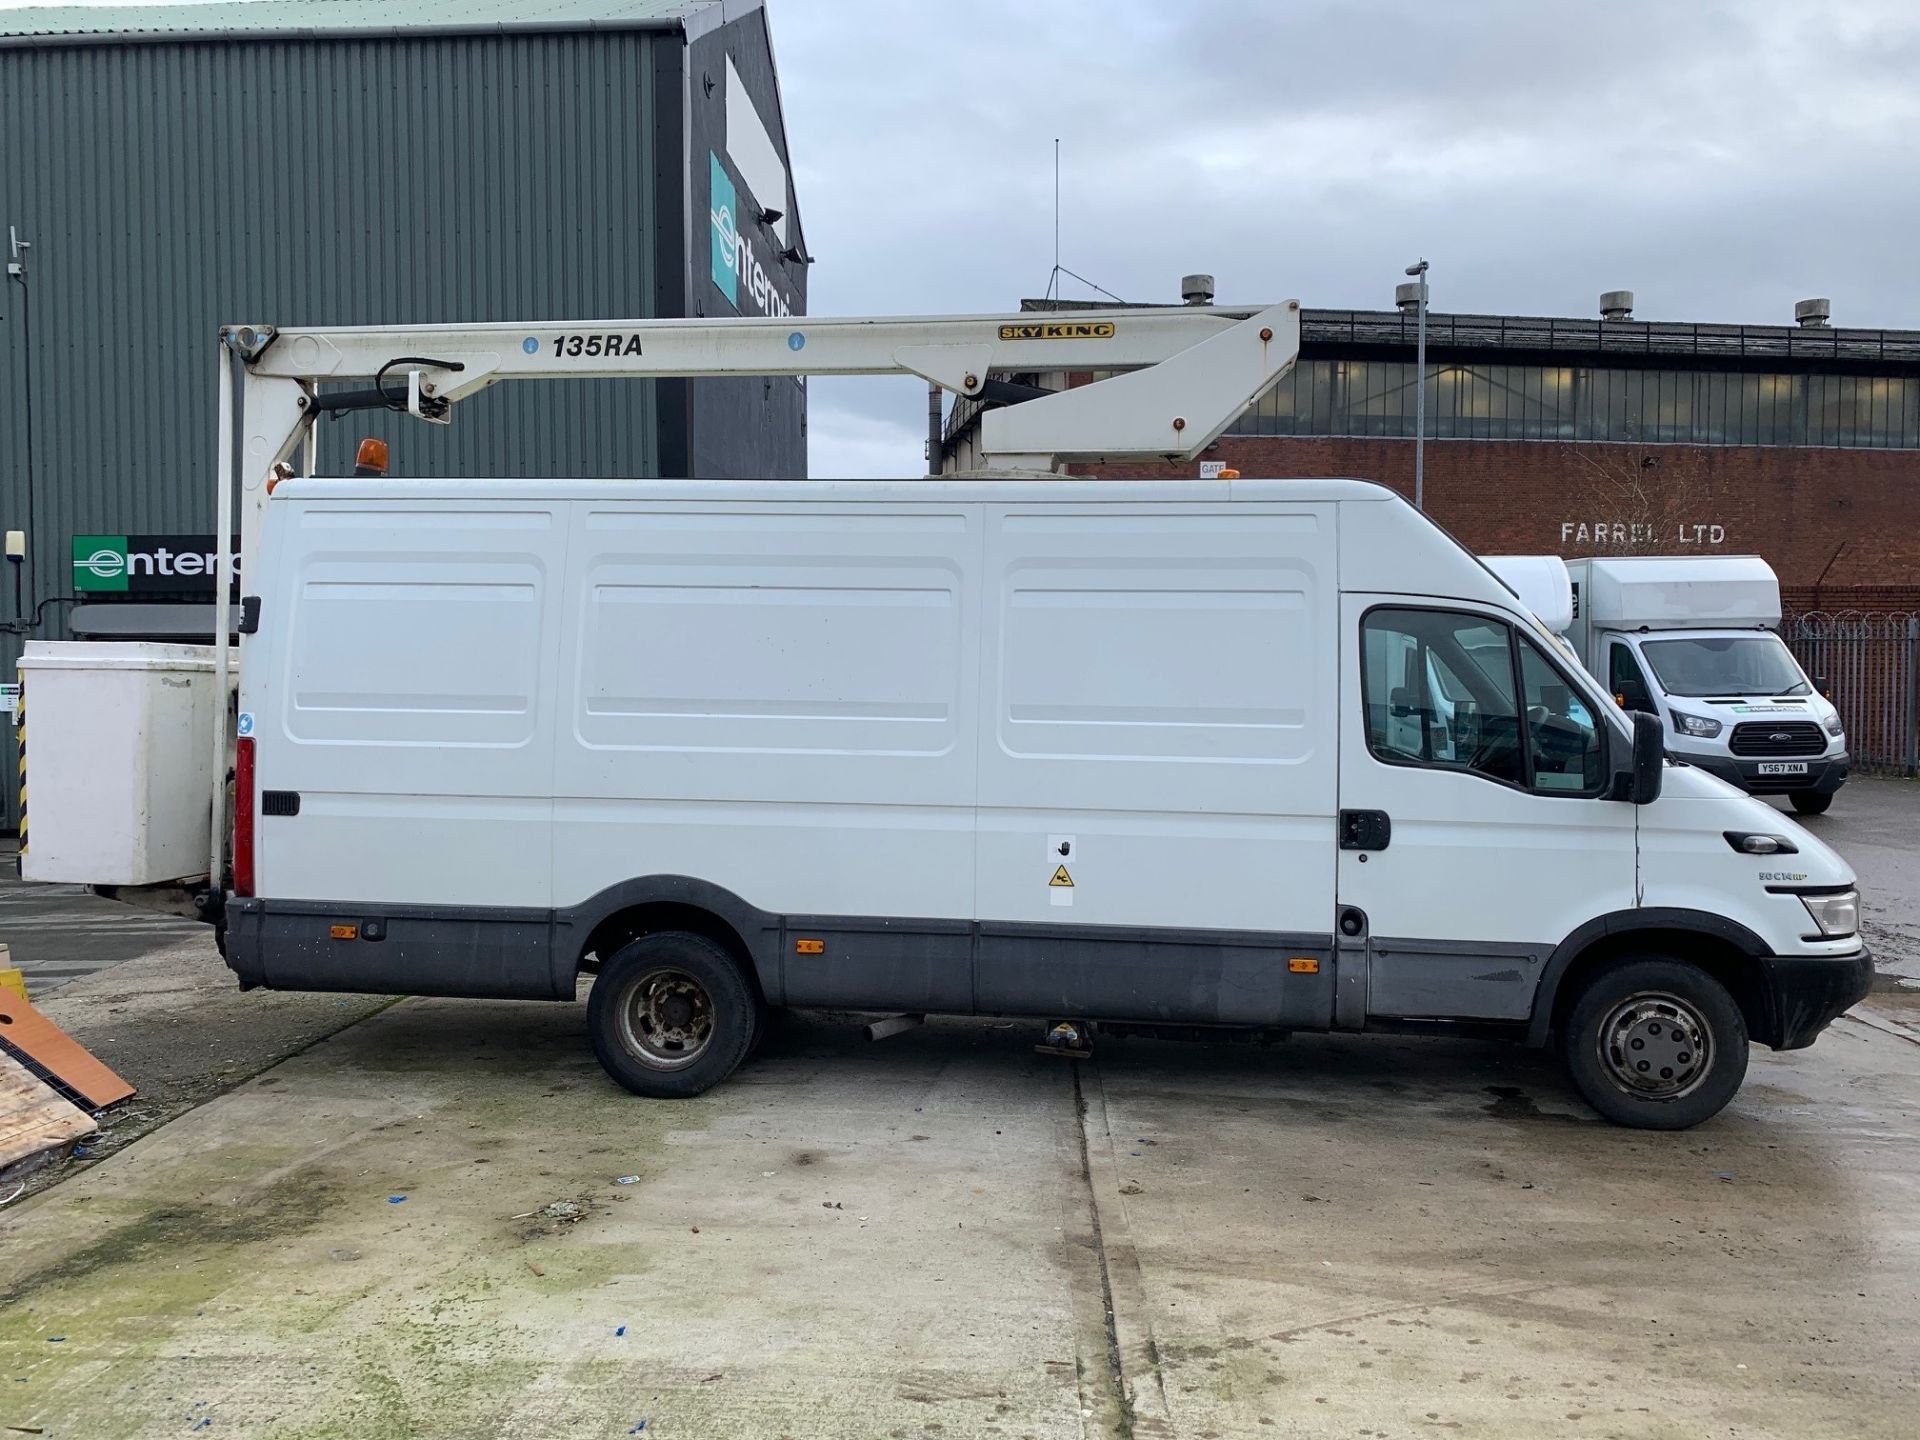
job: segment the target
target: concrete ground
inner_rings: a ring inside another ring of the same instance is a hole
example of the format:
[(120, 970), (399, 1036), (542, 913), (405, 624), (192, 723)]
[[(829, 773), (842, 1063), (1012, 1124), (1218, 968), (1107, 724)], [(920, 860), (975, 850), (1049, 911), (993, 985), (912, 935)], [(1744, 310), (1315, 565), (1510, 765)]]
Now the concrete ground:
[(35, 1000), (63, 985), (123, 961), (205, 935), (205, 927), (196, 921), (136, 910), (93, 895), (82, 886), (29, 884), (18, 879), (17, 841), (0, 838), (0, 942), (10, 947), (10, 959), (0, 965), (20, 969)]
[[(144, 1083), (187, 1107), (210, 1086), (230, 1091), (0, 1211), (0, 1424), (56, 1436), (529, 1436), (838, 1437), (1293, 1436), (1912, 1437), (1920, 1401), (1920, 992), (1883, 992), (1802, 1053), (1755, 1052), (1747, 1087), (1723, 1117), (1679, 1136), (1622, 1131), (1586, 1111), (1549, 1057), (1485, 1043), (1315, 1036), (1270, 1049), (1109, 1041), (1084, 1065), (1033, 1055), (1030, 1026), (945, 1021), (872, 1046), (827, 1019), (789, 1019), (733, 1081), (695, 1102), (642, 1102), (612, 1087), (589, 1057), (582, 1006), (237, 995), (208, 947), (185, 946), (101, 972), (53, 997), (56, 1018)], [(1861, 828), (1839, 848), (1898, 883), (1903, 845), (1920, 845), (1920, 790), (1858, 786), (1823, 823)], [(1900, 926), (1911, 891), (1874, 912)]]

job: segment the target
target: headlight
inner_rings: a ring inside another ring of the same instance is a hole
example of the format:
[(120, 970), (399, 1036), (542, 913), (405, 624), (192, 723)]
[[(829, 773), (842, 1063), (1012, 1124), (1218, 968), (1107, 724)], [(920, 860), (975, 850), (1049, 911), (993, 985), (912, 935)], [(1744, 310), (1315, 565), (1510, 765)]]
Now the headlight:
[(1840, 737), (1844, 735), (1844, 725), (1842, 719), (1837, 714), (1824, 721), (1824, 727), (1829, 736)]
[(1850, 889), (1842, 893), (1819, 895), (1800, 895), (1801, 900), (1822, 936), (1829, 938), (1841, 938), (1854, 935), (1858, 929), (1859, 896), (1857, 890)]
[(1673, 714), (1673, 720), (1680, 733), (1693, 737), (1710, 739), (1719, 735), (1723, 728), (1722, 722), (1715, 719), (1690, 715), (1676, 710)]

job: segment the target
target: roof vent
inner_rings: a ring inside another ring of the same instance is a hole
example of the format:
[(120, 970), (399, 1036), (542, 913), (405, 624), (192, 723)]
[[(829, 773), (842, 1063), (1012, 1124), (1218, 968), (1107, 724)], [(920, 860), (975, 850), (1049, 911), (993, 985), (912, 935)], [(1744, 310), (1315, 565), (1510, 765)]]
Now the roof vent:
[(1627, 290), (1617, 290), (1602, 293), (1599, 299), (1599, 308), (1603, 320), (1611, 322), (1622, 322), (1631, 320), (1635, 301), (1634, 292)]
[(1831, 301), (1827, 298), (1810, 298), (1796, 302), (1794, 309), (1794, 319), (1799, 326), (1807, 328), (1826, 328), (1831, 322)]
[(1191, 306), (1202, 306), (1211, 305), (1214, 301), (1216, 292), (1215, 277), (1211, 274), (1197, 273), (1184, 276), (1181, 282), (1181, 292), (1184, 303)]

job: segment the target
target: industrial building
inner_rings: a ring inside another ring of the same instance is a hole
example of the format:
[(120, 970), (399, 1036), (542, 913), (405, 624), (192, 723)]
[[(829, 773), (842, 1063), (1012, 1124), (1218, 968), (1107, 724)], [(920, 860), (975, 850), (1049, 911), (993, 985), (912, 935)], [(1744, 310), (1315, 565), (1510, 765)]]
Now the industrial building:
[[(15, 629), (0, 638), (0, 668), (10, 680), (22, 635), (58, 637), (78, 600), (77, 631), (128, 619), (109, 605), (210, 594), (217, 325), (251, 321), (288, 326), (805, 314), (809, 258), (795, 195), (768, 19), (760, 0), (280, 0), (240, 3), (0, 10), (0, 233), (9, 275), (0, 293), (0, 528), (26, 531), (27, 551), (0, 596)], [(396, 470), (417, 475), (795, 477), (806, 474), (805, 390), (797, 379), (730, 379), (507, 387), (465, 407), (451, 430), (365, 412), (324, 430), (321, 470), (345, 471), (362, 434), (389, 439)]]
[[(1631, 295), (1611, 291), (1607, 314), (1572, 319), (1435, 313), (1428, 315), (1425, 496), (1427, 511), (1478, 553), (1755, 553), (1772, 562), (1795, 609), (1920, 609), (1920, 533), (1911, 520), (1920, 494), (1920, 332), (1833, 327), (1824, 300), (1799, 305), (1795, 323), (1772, 326), (1649, 322), (1633, 319)], [(1410, 311), (1305, 310), (1298, 366), (1245, 411), (1197, 464), (1109, 466), (1098, 473), (1119, 477), (1191, 475), (1226, 465), (1248, 476), (1355, 477), (1381, 481), (1412, 495), (1414, 474), (1416, 315)], [(943, 448), (947, 464), (966, 465), (976, 408), (963, 404), (948, 417)], [(1100, 308), (1078, 302), (1024, 301), (1027, 310)], [(1085, 383), (1093, 374), (1026, 377), (1035, 384)]]

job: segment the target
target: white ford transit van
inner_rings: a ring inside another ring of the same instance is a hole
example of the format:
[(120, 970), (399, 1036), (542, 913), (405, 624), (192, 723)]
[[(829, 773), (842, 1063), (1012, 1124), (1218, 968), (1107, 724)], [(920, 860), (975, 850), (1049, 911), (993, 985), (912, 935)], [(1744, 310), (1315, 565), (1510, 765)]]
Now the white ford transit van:
[(1603, 679), (1622, 707), (1658, 716), (1666, 727), (1668, 752), (1752, 794), (1784, 794), (1798, 814), (1823, 814), (1850, 774), (1850, 759), (1840, 713), (1802, 669), (1778, 633), (1783, 611), (1777, 579), (1769, 564), (1757, 556), (1646, 557), (1581, 558), (1567, 563), (1574, 605), (1568, 635), (1592, 674)]
[(1795, 823), (1698, 769), (1665, 766), (1658, 724), (1622, 712), (1478, 561), (1386, 489), (1344, 481), (744, 483), (294, 480), (272, 494), (247, 605), (227, 959), (245, 984), (279, 988), (567, 999), (591, 972), (590, 1022), (597, 1054), (617, 1081), (646, 1096), (692, 1096), (722, 1080), (748, 1055), (769, 1006), (1070, 1018), (1133, 1028), (1465, 1032), (1561, 1046), (1582, 1096), (1619, 1123), (1678, 1129), (1715, 1114), (1742, 1083), (1749, 1042), (1799, 1048), (1868, 990), (1851, 869)]

